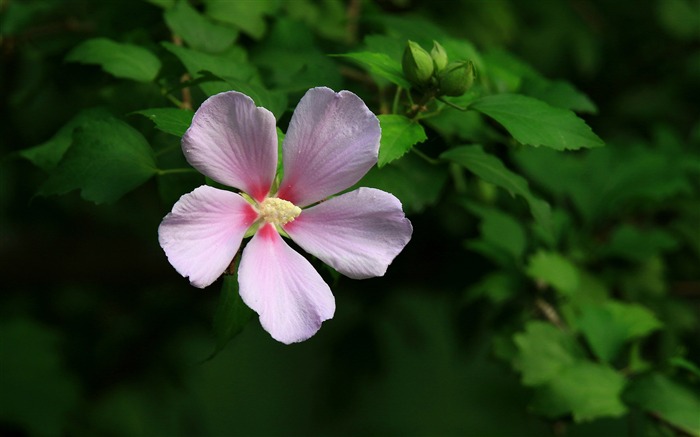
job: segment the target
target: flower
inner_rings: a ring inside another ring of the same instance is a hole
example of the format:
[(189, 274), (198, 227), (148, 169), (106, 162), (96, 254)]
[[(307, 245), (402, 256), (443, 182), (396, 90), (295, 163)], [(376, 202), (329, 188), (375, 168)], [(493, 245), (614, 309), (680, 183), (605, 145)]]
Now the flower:
[(171, 264), (196, 287), (203, 288), (211, 284), (229, 267), (246, 234), (256, 230), (243, 251), (238, 271), (239, 291), (242, 300), (259, 315), (261, 325), (277, 340), (287, 344), (306, 340), (317, 332), (323, 321), (334, 317), (335, 301), (329, 287), (308, 261), (284, 241), (281, 234), (289, 236), (297, 245), (348, 277), (358, 279), (381, 276), (410, 239), (413, 229), (396, 197), (381, 190), (362, 188), (329, 198), (357, 183), (377, 161), (381, 132), (378, 120), (359, 97), (348, 91), (335, 92), (326, 87), (311, 88), (300, 101), (292, 117), (282, 149), (284, 172), (278, 187), (275, 181), (278, 153), (275, 117), (267, 109), (256, 106), (251, 98), (238, 92), (226, 92), (212, 96), (200, 106), (181, 142), (187, 161), (200, 172), (219, 183), (240, 189), (245, 195), (204, 185), (182, 196), (159, 226), (159, 241)]

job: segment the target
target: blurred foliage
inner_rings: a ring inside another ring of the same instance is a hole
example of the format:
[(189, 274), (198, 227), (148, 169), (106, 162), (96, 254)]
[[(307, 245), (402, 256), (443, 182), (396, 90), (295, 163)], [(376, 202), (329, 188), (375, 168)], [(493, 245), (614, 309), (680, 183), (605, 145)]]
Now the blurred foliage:
[[(12, 436), (299, 435), (700, 436), (700, 118), (700, 3), (696, 0), (525, 2), (514, 1), (313, 0), (0, 0), (0, 252), (3, 283), (0, 310), (0, 434)], [(272, 341), (238, 299), (232, 276), (203, 292), (194, 289), (171, 268), (157, 243), (156, 226), (180, 196), (206, 181), (184, 161), (178, 142), (204, 98), (227, 89), (242, 91), (273, 112), (284, 132), (294, 106), (310, 86), (348, 89), (361, 96), (379, 117), (383, 131), (379, 162), (358, 185), (386, 189), (400, 198), (415, 227), (414, 238), (383, 278), (355, 282), (323, 270), (337, 297), (337, 315), (310, 341), (288, 347)], [(451, 62), (472, 62), (477, 73), (473, 86), (461, 96), (447, 97), (440, 89), (440, 66), (418, 87), (402, 71), (402, 54), (409, 39), (428, 51), (437, 41)]]

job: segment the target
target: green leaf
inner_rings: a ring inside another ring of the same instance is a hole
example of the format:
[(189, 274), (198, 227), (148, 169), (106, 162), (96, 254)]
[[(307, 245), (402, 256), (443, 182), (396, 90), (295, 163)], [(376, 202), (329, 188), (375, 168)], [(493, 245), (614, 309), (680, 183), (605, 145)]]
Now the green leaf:
[[(189, 74), (195, 79), (204, 76), (201, 72), (209, 72), (219, 78), (225, 77), (238, 79), (244, 81), (249, 81), (256, 76), (256, 69), (248, 63), (246, 52), (240, 47), (234, 46), (224, 52), (215, 55), (201, 52), (172, 44), (168, 42), (163, 42), (162, 45), (182, 62)], [(223, 81), (210, 81), (199, 84), (199, 87), (209, 96), (231, 89), (229, 84)]]
[(153, 53), (142, 47), (130, 44), (116, 42), (106, 38), (97, 38), (85, 41), (69, 52), (65, 59), (69, 62), (75, 62), (100, 65), (105, 71), (119, 78), (130, 79), (143, 82), (152, 82), (156, 77), (161, 67), (161, 62)]
[(180, 0), (171, 8), (165, 11), (164, 17), (168, 27), (188, 44), (195, 49), (202, 50), (206, 52), (220, 52), (231, 46), (238, 36), (238, 31), (230, 27), (215, 23), (202, 15), (185, 0)]
[(527, 201), (533, 216), (549, 236), (553, 236), (553, 227), (551, 215), (551, 209), (548, 203), (534, 196), (530, 190), (526, 180), (505, 167), (503, 163), (496, 157), (485, 152), (480, 144), (471, 146), (462, 146), (451, 149), (441, 155), (441, 159), (446, 159), (463, 166), (485, 181), (505, 189), (513, 196), (519, 195)]
[(65, 125), (49, 140), (39, 145), (19, 151), (19, 155), (46, 171), (48, 171), (56, 166), (70, 146), (72, 142), (73, 133), (74, 129), (92, 120), (97, 120), (111, 118), (112, 116), (106, 109), (100, 108), (92, 108), (81, 111)]
[(566, 295), (570, 295), (576, 291), (579, 285), (579, 273), (577, 268), (567, 259), (557, 253), (541, 250), (530, 257), (526, 271), (529, 276), (538, 281), (551, 286), (558, 291)]
[(263, 107), (270, 110), (278, 120), (287, 109), (288, 102), (286, 94), (275, 91), (271, 91), (264, 87), (253, 83), (247, 82), (230, 77), (222, 76), (222, 79), (226, 81), (232, 90), (238, 91), (247, 95), (253, 99), (257, 106)]
[(487, 245), (501, 254), (505, 254), (511, 263), (518, 262), (521, 258), (525, 250), (527, 241), (525, 232), (520, 222), (513, 217), (497, 209), (484, 207), (470, 202), (465, 205), (469, 210), (481, 218), (480, 228), (481, 240), (475, 240), (481, 243)]
[(363, 186), (377, 188), (394, 194), (402, 203), (406, 212), (420, 212), (426, 207), (432, 205), (438, 200), (443, 187), (449, 175), (439, 167), (429, 164), (414, 154), (408, 154), (402, 159), (389, 166), (381, 168), (375, 167), (370, 170), (365, 177), (354, 186), (355, 188)]
[(40, 189), (39, 195), (64, 194), (75, 189), (80, 189), (83, 199), (99, 203), (112, 203), (131, 190), (142, 184), (157, 172), (152, 150), (147, 142), (139, 132), (127, 124), (117, 119), (94, 120), (82, 126), (74, 132), (72, 144), (61, 161)]
[(194, 113), (192, 111), (188, 110), (172, 108), (152, 108), (136, 111), (133, 113), (136, 114), (142, 115), (153, 121), (158, 129), (166, 133), (174, 135), (178, 137), (182, 137), (191, 124)]
[(5, 429), (17, 429), (28, 435), (43, 437), (58, 437), (66, 434), (72, 415), (78, 411), (79, 389), (76, 378), (68, 372), (63, 362), (63, 355), (56, 332), (31, 320), (18, 319), (8, 320), (3, 319), (0, 325), (0, 359), (1, 366), (0, 377), (0, 386), (2, 390), (0, 397), (0, 423), (16, 425)]
[(336, 55), (333, 56), (345, 57), (353, 60), (367, 67), (369, 71), (379, 77), (383, 78), (396, 85), (406, 89), (410, 88), (410, 83), (404, 78), (401, 66), (399, 62), (382, 53), (364, 52), (349, 53)]
[(572, 414), (575, 422), (584, 422), (606, 417), (620, 417), (628, 410), (620, 398), (626, 384), (625, 377), (606, 365), (583, 361), (579, 361), (565, 368), (558, 376), (536, 391), (533, 406), (535, 410), (549, 417), (556, 417), (567, 414)]
[(576, 319), (576, 324), (583, 334), (596, 356), (606, 363), (612, 361), (626, 342), (638, 338), (642, 338), (663, 326), (652, 312), (645, 307), (637, 304), (630, 304), (613, 301), (609, 301), (598, 305), (585, 305), (580, 310), (580, 316)]
[(216, 338), (215, 350), (209, 358), (210, 359), (217, 355), (228, 343), (232, 339), (240, 333), (253, 316), (254, 312), (249, 308), (245, 304), (240, 297), (238, 284), (237, 273), (224, 275), (219, 303), (214, 317), (213, 326)]
[(530, 386), (537, 386), (558, 378), (563, 370), (573, 365), (584, 356), (573, 337), (565, 332), (548, 323), (537, 321), (527, 323), (525, 332), (516, 334), (513, 338), (519, 352), (513, 365), (522, 373), (522, 384)]
[(472, 102), (470, 107), (494, 119), (506, 128), (511, 135), (519, 142), (526, 145), (550, 147), (559, 150), (599, 147), (604, 145), (603, 141), (593, 133), (586, 123), (569, 110), (554, 107), (534, 98), (516, 94), (498, 94), (483, 97)]
[(379, 168), (401, 157), (407, 152), (416, 144), (425, 141), (427, 137), (423, 128), (420, 124), (402, 115), (388, 114), (378, 116), (381, 128), (381, 140), (378, 163)]
[(264, 35), (267, 29), (265, 18), (266, 15), (272, 15), (277, 9), (280, 1), (274, 0), (238, 1), (224, 0), (205, 0), (205, 10), (207, 15), (217, 20), (235, 25), (243, 32), (256, 39), (261, 39)]
[(661, 253), (675, 249), (678, 245), (678, 241), (672, 237), (669, 232), (659, 229), (642, 229), (628, 224), (624, 224), (616, 228), (609, 241), (602, 249), (603, 254), (610, 256), (618, 256), (636, 261), (643, 261)]
[(641, 408), (653, 416), (658, 417), (667, 422), (693, 436), (700, 437), (700, 398), (696, 391), (689, 389), (661, 374), (654, 373), (637, 380), (633, 381), (624, 396), (626, 401)]

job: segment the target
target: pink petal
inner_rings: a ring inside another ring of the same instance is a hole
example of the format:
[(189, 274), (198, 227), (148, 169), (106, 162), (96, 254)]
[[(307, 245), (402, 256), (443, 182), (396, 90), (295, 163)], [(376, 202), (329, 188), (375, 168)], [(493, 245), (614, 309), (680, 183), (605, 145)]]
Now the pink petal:
[(371, 188), (360, 188), (351, 192), (335, 197), (303, 211), (299, 217), (284, 226), (285, 230), (298, 245), (348, 277), (360, 279), (385, 275), (388, 266), (407, 244), (412, 234), (412, 225), (405, 216), (400, 201), (392, 195), (383, 191)]
[(277, 162), (277, 138), (274, 115), (265, 108), (257, 107), (251, 98), (243, 94), (231, 91), (218, 94), (207, 99), (196, 112), (191, 125), (182, 139), (182, 148), (189, 163), (203, 174), (222, 184), (240, 189), (260, 202), (267, 195), (275, 175)]
[(239, 248), (245, 232), (257, 218), (257, 214), (250, 204), (238, 194), (206, 186), (201, 186), (180, 198), (175, 204), (171, 213), (167, 214), (158, 228), (159, 242), (170, 262), (181, 275), (188, 277), (192, 285), (203, 288), (214, 282), (230, 264)]
[(246, 304), (259, 314), (262, 326), (275, 339), (286, 344), (303, 341), (314, 335), (320, 328), (323, 321), (332, 318), (335, 310), (335, 301), (329, 287), (306, 259), (285, 243), (271, 224), (262, 226), (244, 249), (239, 270), (240, 296)]
[(348, 188), (360, 180), (377, 161), (381, 132), (378, 119), (367, 107), (359, 97), (349, 91), (333, 92), (330, 88), (320, 87), (309, 90), (300, 101), (292, 117), (283, 146), (284, 177), (277, 195), (301, 207), (309, 205)]

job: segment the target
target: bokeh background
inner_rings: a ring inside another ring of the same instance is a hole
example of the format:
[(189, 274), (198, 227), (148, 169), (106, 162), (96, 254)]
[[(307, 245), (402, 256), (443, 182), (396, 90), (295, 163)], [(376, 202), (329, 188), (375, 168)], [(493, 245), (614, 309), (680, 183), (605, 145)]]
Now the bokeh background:
[[(153, 45), (171, 38), (160, 1), (0, 0), (0, 160), (0, 434), (9, 436), (338, 435), (586, 436), (683, 435), (685, 431), (659, 425), (642, 411), (576, 424), (568, 417), (546, 418), (531, 411), (532, 394), (508, 361), (493, 350), (496, 337), (537, 312), (524, 286), (501, 298), (487, 298), (473, 286), (498, 266), (464, 242), (478, 237), (478, 219), (456, 208), (446, 187), (437, 201), (410, 212), (415, 236), (384, 277), (362, 281), (335, 278), (325, 270), (337, 300), (337, 313), (312, 340), (291, 347), (276, 343), (254, 319), (218, 355), (207, 361), (216, 345), (211, 323), (219, 298), (219, 283), (205, 290), (193, 289), (168, 263), (157, 242), (157, 225), (171, 207), (155, 179), (110, 206), (83, 201), (77, 193), (45, 197), (35, 195), (47, 175), (16, 152), (45, 142), (82, 108), (104, 105), (126, 112), (163, 98), (142, 84), (115, 80), (94, 67), (63, 62), (68, 51), (85, 38), (101, 36)], [(676, 190), (667, 183), (683, 171), (684, 156), (697, 156), (700, 142), (700, 2), (691, 0), (449, 1), (288, 1), (263, 18), (269, 32), (259, 40), (243, 35), (238, 40), (270, 81), (281, 83), (295, 53), (276, 45), (289, 29), (302, 29), (320, 55), (352, 51), (365, 35), (382, 31), (385, 19), (404, 20), (418, 32), (430, 33), (432, 26), (449, 35), (470, 40), (480, 50), (505, 49), (549, 78), (566, 79), (589, 96), (599, 111), (584, 118), (613, 151), (551, 182), (540, 168), (524, 165), (522, 171), (551, 202), (574, 212), (579, 204), (551, 186), (575, 184), (583, 197), (596, 198), (610, 173), (632, 171), (625, 164), (638, 165), (639, 174), (625, 183), (662, 188), (659, 195), (597, 199), (610, 215), (631, 224), (640, 219), (672, 234), (673, 244), (649, 240), (645, 262), (607, 261), (596, 267), (603, 273), (611, 262), (648, 287), (660, 290), (664, 313), (656, 315), (674, 326), (672, 335), (651, 338), (651, 361), (681, 353), (689, 363), (699, 363), (700, 249), (699, 180), (683, 179), (684, 189)], [(319, 66), (311, 64), (317, 83), (362, 88), (339, 59), (320, 56)], [(678, 373), (691, 392), (698, 393), (698, 377)], [(135, 127), (151, 129), (148, 120), (126, 117)], [(591, 239), (593, 234), (571, 228), (572, 238)]]

